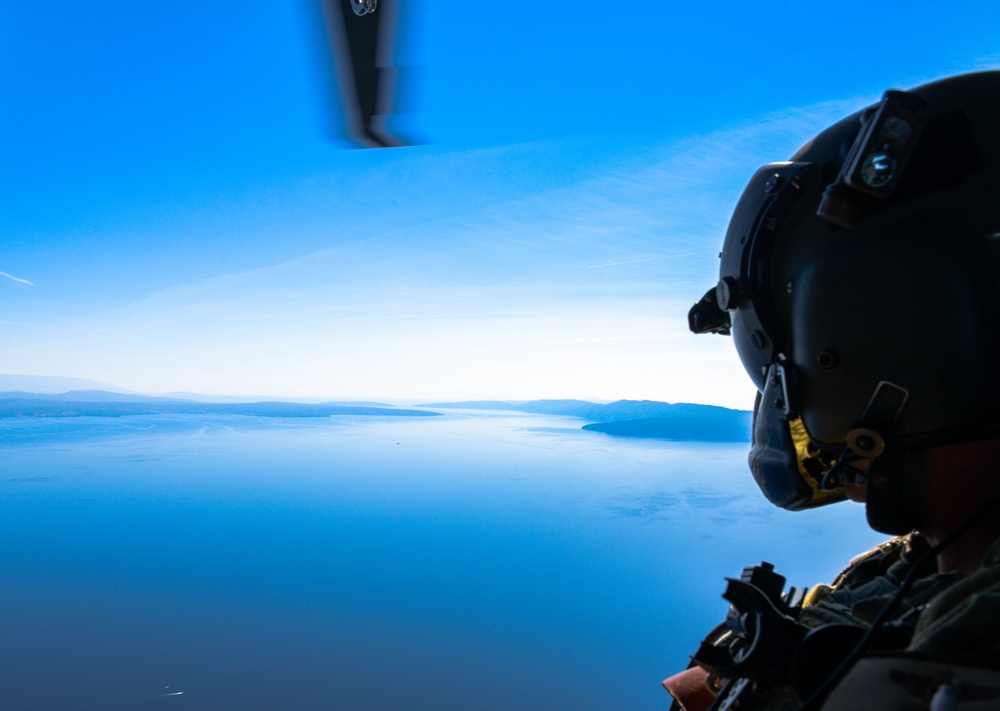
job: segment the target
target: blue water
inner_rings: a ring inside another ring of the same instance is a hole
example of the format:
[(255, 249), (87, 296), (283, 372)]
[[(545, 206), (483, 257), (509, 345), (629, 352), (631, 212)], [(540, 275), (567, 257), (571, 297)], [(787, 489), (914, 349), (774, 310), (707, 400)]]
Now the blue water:
[(579, 419), (520, 414), (456, 412), (440, 418), (268, 419), (230, 416), (0, 420), (0, 708), (117, 711), (152, 709), (436, 709), (665, 709), (668, 701), (658, 681), (684, 665), (703, 634), (725, 615), (722, 578), (767, 558), (797, 586), (830, 579), (851, 556), (879, 539), (865, 527), (862, 509), (846, 504), (796, 515), (776, 510), (762, 499), (745, 468), (746, 446), (625, 440), (579, 430)]

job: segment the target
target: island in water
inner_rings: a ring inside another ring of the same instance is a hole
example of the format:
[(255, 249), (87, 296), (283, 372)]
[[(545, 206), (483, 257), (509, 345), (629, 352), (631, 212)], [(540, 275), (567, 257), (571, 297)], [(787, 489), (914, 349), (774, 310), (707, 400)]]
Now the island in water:
[(570, 399), (564, 400), (443, 402), (422, 404), (417, 407), (448, 409), (500, 410), (577, 417), (591, 421), (581, 428), (610, 435), (682, 441), (729, 442), (750, 442), (752, 412), (709, 405), (685, 403), (672, 403), (644, 400), (621, 400), (605, 404)]

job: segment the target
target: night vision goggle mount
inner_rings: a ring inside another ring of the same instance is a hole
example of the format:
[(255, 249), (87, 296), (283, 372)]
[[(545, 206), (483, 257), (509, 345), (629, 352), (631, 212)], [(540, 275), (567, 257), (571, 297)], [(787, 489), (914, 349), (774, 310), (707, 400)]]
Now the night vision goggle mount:
[(881, 103), (865, 112), (861, 118), (861, 129), (846, 158), (836, 181), (827, 187), (817, 210), (818, 216), (838, 226), (850, 228), (878, 209), (878, 201), (890, 198), (897, 189), (915, 150), (927, 121), (927, 102), (917, 95), (897, 90), (888, 90), (884, 95)]
[[(927, 102), (917, 95), (897, 90), (887, 90), (878, 105), (870, 108), (862, 114), (860, 130), (843, 162), (837, 179), (825, 188), (815, 214), (827, 222), (843, 227), (851, 228), (878, 208), (878, 201), (890, 198), (898, 187), (927, 123)], [(722, 277), (689, 312), (689, 328), (695, 334), (708, 333), (730, 335), (732, 326), (729, 312), (736, 309), (746, 281), (729, 274)], [(762, 228), (775, 237), (776, 215), (763, 219), (781, 193), (785, 176), (776, 172), (764, 179), (751, 235), (741, 237), (742, 266), (747, 267), (747, 258), (757, 242)], [(741, 217), (739, 206), (733, 218)], [(719, 255), (725, 260), (725, 252)]]

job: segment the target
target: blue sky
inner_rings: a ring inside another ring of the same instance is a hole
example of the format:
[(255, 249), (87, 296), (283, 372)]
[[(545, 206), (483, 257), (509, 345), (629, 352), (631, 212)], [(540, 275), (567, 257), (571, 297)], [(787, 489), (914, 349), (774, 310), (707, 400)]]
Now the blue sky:
[(813, 134), (893, 87), (904, 88), (950, 74), (1000, 66), (996, 37), (1000, 10), (986, 1), (943, 7), (927, 2), (836, 5), (712, 2), (690, 5), (563, 1), (537, 4), (403, 2), (397, 63), (418, 66), (406, 97), (417, 110), (398, 125), (428, 140), (424, 145), (395, 150), (355, 151), (340, 135), (316, 5), (305, 0), (283, 3), (221, 0), (211, 3), (1, 3), (0, 8), (0, 176), (0, 327), (0, 372), (85, 377), (151, 393), (171, 391), (391, 400), (570, 397), (704, 402), (749, 408), (754, 394), (727, 339), (686, 334), (685, 311), (716, 279), (717, 255), (730, 211), (750, 174), (762, 163), (786, 158)]

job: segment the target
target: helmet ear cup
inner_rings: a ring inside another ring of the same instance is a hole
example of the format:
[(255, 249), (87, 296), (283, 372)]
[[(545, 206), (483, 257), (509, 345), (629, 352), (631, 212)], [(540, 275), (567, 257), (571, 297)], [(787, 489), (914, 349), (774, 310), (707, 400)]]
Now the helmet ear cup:
[(792, 509), (803, 508), (808, 501), (811, 493), (801, 480), (798, 471), (794, 445), (787, 424), (783, 420), (782, 411), (775, 406), (773, 393), (768, 392), (769, 385), (764, 393), (758, 392), (754, 409), (751, 450), (748, 457), (748, 463), (755, 480), (767, 499), (772, 503), (783, 508)]
[(822, 489), (819, 484), (822, 472), (829, 468), (831, 461), (812, 448), (808, 435), (797, 416), (792, 417), (784, 406), (787, 395), (778, 378), (768, 377), (764, 392), (758, 392), (754, 410), (751, 450), (748, 457), (748, 463), (756, 482), (767, 499), (776, 505), (789, 510), (801, 510), (839, 501), (845, 497), (841, 488)]

